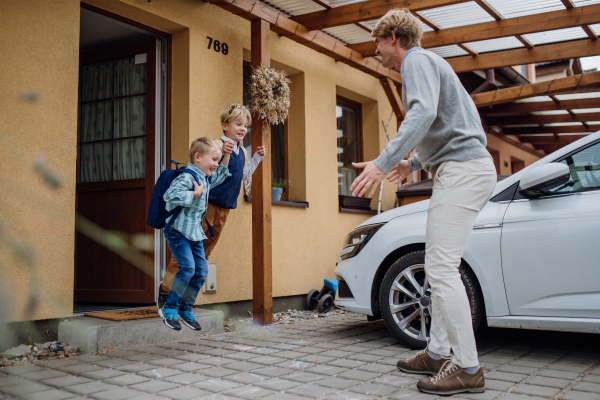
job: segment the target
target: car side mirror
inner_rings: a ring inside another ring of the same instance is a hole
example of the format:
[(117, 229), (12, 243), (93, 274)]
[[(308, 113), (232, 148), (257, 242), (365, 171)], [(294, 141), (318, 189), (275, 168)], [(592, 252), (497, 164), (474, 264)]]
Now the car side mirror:
[(534, 168), (524, 174), (520, 181), (520, 187), (519, 192), (526, 197), (534, 198), (542, 195), (542, 193), (565, 183), (569, 180), (570, 174), (570, 169), (566, 164), (560, 163), (549, 163)]

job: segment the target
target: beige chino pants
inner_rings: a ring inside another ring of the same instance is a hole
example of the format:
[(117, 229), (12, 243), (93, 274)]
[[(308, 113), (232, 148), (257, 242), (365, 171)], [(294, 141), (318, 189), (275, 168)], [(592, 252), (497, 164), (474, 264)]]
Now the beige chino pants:
[(450, 161), (441, 164), (434, 178), (432, 195), (428, 210), (426, 233), (426, 247), (425, 268), (432, 291), (432, 317), (429, 350), (447, 357), (453, 351), (453, 362), (460, 367), (466, 368), (479, 366), (469, 303), (458, 268), (476, 219), (481, 210), (490, 199), (496, 183), (496, 171), (492, 160), (489, 156), (463, 162)]

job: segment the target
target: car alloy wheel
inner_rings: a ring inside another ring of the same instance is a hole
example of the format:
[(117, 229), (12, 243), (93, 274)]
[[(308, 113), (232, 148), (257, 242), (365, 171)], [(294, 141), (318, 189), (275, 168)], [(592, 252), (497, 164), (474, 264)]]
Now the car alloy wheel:
[(392, 317), (397, 326), (408, 336), (419, 341), (428, 341), (431, 322), (431, 292), (424, 268), (424, 264), (415, 264), (406, 268), (396, 276), (389, 292), (388, 298), (388, 302)]
[[(395, 262), (387, 272), (382, 281), (380, 292), (380, 301), (381, 313), (386, 325), (391, 332), (406, 345), (415, 349), (421, 349), (426, 347), (430, 334), (432, 306), (431, 289), (424, 270), (425, 251), (416, 251), (405, 255)], [(483, 302), (480, 290), (473, 273), (466, 265), (461, 265), (459, 270), (470, 303), (474, 328), (475, 331), (483, 319)]]

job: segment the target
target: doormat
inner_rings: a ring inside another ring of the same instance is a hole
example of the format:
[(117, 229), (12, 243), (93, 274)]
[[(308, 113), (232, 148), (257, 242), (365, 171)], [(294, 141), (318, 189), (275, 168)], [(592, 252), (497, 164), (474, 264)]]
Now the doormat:
[(159, 317), (158, 311), (157, 307), (149, 307), (147, 308), (134, 309), (126, 310), (120, 310), (101, 312), (89, 313), (83, 314), (85, 316), (103, 319), (115, 321), (124, 321), (140, 319), (149, 318), (154, 318)]

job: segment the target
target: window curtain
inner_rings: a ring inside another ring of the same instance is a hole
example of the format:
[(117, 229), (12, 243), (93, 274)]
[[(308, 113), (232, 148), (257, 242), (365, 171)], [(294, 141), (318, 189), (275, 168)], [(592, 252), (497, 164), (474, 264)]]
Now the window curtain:
[(87, 182), (107, 181), (112, 179), (112, 145), (111, 141), (97, 142), (112, 139), (113, 133), (113, 113), (112, 106), (114, 65), (112, 61), (84, 65), (82, 69), (81, 82), (82, 91), (81, 96), (82, 103), (81, 108), (80, 142), (81, 144), (79, 157), (80, 171), (79, 182)]
[(352, 166), (352, 162), (358, 162), (358, 146), (357, 123), (357, 115), (356, 110), (337, 103), (336, 108), (337, 131), (336, 129), (337, 145), (338, 184), (338, 192), (340, 195), (351, 196), (350, 186), (358, 174)]
[(146, 63), (135, 64), (135, 57), (133, 56), (107, 62), (84, 65), (82, 69), (82, 94), (80, 138), (80, 182), (91, 182), (141, 178), (145, 177), (146, 157), (146, 94)]
[(357, 171), (353, 169), (348, 168), (340, 167), (338, 176), (339, 180), (339, 195), (353, 196), (350, 190), (350, 187), (357, 176)]

